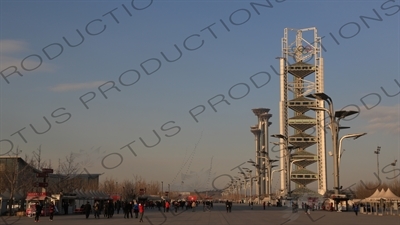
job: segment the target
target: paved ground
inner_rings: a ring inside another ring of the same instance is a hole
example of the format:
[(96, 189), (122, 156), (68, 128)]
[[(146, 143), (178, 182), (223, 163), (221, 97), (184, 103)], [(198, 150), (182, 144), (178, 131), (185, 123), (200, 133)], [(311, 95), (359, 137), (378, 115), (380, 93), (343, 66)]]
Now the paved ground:
[[(352, 212), (341, 212), (343, 213), (320, 211), (312, 211), (309, 216), (302, 211), (293, 214), (289, 209), (272, 207), (268, 208), (264, 211), (261, 206), (256, 205), (252, 211), (248, 205), (234, 205), (231, 213), (227, 213), (223, 204), (215, 204), (213, 209), (209, 212), (203, 212), (202, 206), (198, 207), (195, 212), (188, 210), (186, 211), (180, 210), (176, 213), (171, 212), (167, 213), (161, 212), (156, 209), (148, 209), (145, 213), (144, 223), (139, 223), (139, 219), (124, 219), (122, 214), (115, 214), (113, 218), (109, 219), (104, 218), (98, 219), (94, 219), (93, 214), (89, 219), (85, 219), (85, 215), (56, 215), (53, 221), (49, 221), (49, 217), (41, 217), (40, 224), (74, 225), (87, 224), (105, 225), (106, 224), (120, 225), (131, 224), (172, 225), (201, 225), (205, 224), (220, 225), (288, 225), (303, 225), (307, 224), (324, 225), (396, 225), (400, 225), (400, 216), (393, 216), (389, 215), (381, 216), (360, 214), (357, 216)], [(0, 225), (22, 225), (35, 223), (33, 218), (23, 217), (0, 217)]]

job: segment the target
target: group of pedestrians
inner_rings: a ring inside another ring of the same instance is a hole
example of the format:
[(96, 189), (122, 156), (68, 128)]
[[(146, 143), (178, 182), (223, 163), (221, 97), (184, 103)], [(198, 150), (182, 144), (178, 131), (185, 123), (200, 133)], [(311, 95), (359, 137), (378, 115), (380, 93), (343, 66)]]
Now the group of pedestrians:
[[(39, 222), (40, 217), (42, 213), (43, 207), (39, 202), (36, 202), (35, 205), (35, 219), (34, 217), (35, 222)], [(59, 211), (58, 210), (57, 208), (54, 204), (54, 202), (51, 202), (49, 205), (48, 210), (49, 208), (49, 220), (52, 221), (53, 221), (54, 213)]]
[(206, 210), (210, 212), (213, 207), (213, 202), (208, 200), (207, 201), (203, 201), (203, 211), (207, 211)]
[[(128, 219), (129, 217), (133, 219), (133, 213), (135, 214), (135, 218), (139, 218), (139, 222), (143, 222), (143, 217), (144, 213), (145, 205), (144, 203), (140, 202), (133, 203), (132, 201), (128, 202), (123, 203), (122, 207), (124, 212), (124, 218)], [(85, 214), (85, 218), (88, 219), (92, 211), (94, 212), (94, 217), (98, 219), (100, 219), (100, 210), (101, 212), (100, 204), (97, 200), (92, 207), (88, 201), (86, 204), (83, 210)], [(114, 205), (111, 200), (108, 200), (104, 206), (104, 217), (107, 218), (112, 218), (115, 209)]]

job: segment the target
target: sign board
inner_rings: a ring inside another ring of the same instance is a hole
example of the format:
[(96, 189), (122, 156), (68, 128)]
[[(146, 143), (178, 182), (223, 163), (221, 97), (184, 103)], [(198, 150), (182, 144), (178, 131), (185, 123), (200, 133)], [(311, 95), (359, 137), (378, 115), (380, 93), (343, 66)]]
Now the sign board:
[(48, 177), (48, 173), (38, 173), (37, 172), (36, 177)]
[(46, 182), (39, 182), (38, 185), (40, 187), (48, 187), (48, 183)]
[(42, 168), (42, 173), (53, 173), (53, 169), (47, 168)]
[(41, 196), (47, 196), (48, 193), (46, 192), (28, 192), (27, 195), (28, 196), (38, 197)]
[(346, 195), (342, 194), (333, 194), (335, 195), (331, 195), (331, 199), (342, 198), (346, 198)]

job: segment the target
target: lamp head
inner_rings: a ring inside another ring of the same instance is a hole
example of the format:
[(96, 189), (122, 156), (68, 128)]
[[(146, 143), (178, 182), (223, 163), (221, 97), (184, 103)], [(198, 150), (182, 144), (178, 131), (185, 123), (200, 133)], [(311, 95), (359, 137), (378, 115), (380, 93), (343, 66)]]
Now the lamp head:
[(246, 162), (254, 164), (256, 163), (251, 159), (248, 161)]
[(310, 94), (305, 97), (307, 97), (316, 99), (321, 100), (323, 100), (327, 101), (332, 102), (332, 100), (327, 94), (323, 93), (312, 93), (314, 94)]
[(335, 117), (341, 119), (342, 119), (351, 115), (357, 114), (360, 112), (351, 110), (345, 111), (347, 110), (342, 110), (340, 111), (336, 111), (335, 113)]
[(359, 138), (360, 137), (361, 137), (367, 134), (368, 133), (362, 133), (354, 137), (354, 140)]
[(279, 134), (275, 134), (271, 135), (271, 137), (280, 138), (287, 140), (287, 137), (285, 135)]

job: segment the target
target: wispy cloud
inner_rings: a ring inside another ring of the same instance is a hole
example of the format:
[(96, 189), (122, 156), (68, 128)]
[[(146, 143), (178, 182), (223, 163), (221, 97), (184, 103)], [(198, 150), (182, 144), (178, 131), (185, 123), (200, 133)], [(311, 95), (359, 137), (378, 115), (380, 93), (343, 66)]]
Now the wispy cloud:
[(400, 104), (392, 106), (377, 106), (370, 110), (365, 110), (361, 112), (360, 117), (369, 121), (365, 128), (371, 133), (376, 133), (381, 132), (398, 136), (400, 135)]
[[(15, 66), (18, 68), (20, 68), (22, 59), (32, 53), (27, 42), (19, 40), (12, 40), (6, 39), (8, 40), (0, 40), (0, 70), (6, 69), (11, 66)], [(54, 66), (46, 62), (42, 62), (39, 68), (34, 70), (36, 72), (54, 72)], [(35, 68), (39, 62), (32, 58), (27, 58), (29, 59), (24, 60), (24, 66), (27, 68)], [(28, 53), (23, 57), (19, 58), (13, 55), (15, 54), (19, 54)], [(17, 70), (23, 70), (19, 69)]]
[(26, 42), (18, 40), (0, 40), (0, 49), (3, 55), (4, 54), (14, 53), (21, 52), (27, 50), (28, 50), (28, 45)]
[(92, 81), (94, 82), (79, 83), (75, 83), (61, 84), (54, 87), (51, 87), (50, 90), (56, 92), (63, 92), (74, 91), (78, 90), (87, 89), (96, 88), (105, 83), (107, 81)]

